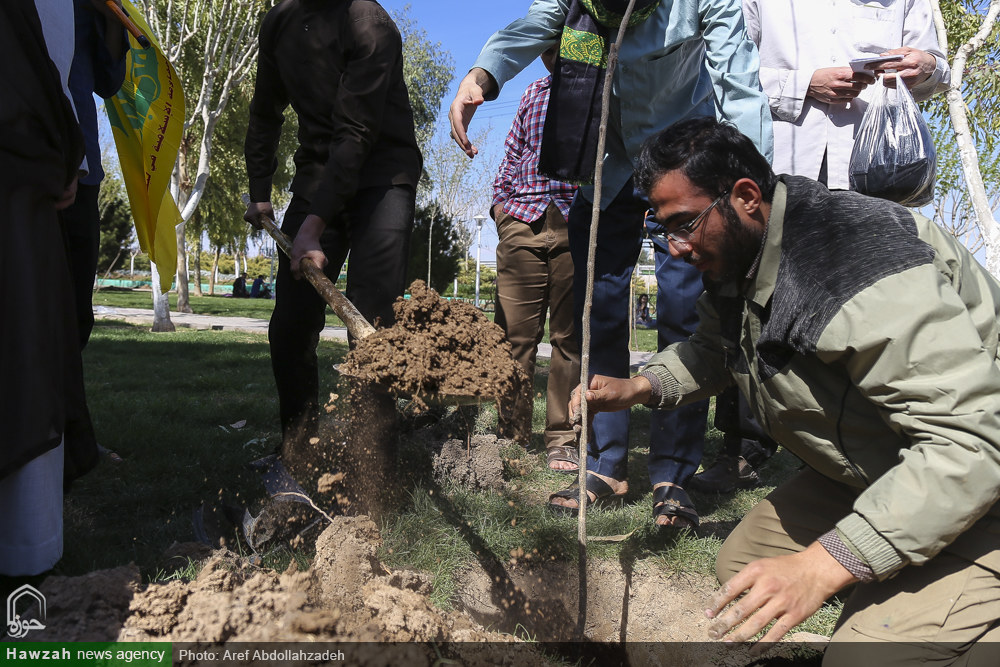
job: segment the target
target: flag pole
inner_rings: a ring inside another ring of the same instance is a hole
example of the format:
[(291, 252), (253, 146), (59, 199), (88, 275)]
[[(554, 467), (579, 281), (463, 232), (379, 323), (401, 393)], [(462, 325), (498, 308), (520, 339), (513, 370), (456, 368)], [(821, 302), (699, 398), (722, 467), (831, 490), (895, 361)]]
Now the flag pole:
[(150, 44), (149, 40), (141, 31), (124, 10), (113, 0), (105, 0), (105, 4), (128, 31), (137, 41), (142, 48), (149, 48)]

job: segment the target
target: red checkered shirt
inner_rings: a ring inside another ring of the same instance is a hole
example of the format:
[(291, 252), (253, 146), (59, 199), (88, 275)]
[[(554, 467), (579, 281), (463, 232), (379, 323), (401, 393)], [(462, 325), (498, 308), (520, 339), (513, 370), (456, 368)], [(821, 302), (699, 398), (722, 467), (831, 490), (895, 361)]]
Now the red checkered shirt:
[(551, 77), (547, 76), (532, 83), (525, 91), (505, 142), (505, 155), (494, 183), (494, 197), (491, 209), (501, 203), (503, 212), (521, 221), (532, 222), (543, 216), (550, 202), (555, 203), (566, 218), (576, 189), (575, 185), (549, 179), (538, 173), (538, 167), (544, 121), (548, 104)]

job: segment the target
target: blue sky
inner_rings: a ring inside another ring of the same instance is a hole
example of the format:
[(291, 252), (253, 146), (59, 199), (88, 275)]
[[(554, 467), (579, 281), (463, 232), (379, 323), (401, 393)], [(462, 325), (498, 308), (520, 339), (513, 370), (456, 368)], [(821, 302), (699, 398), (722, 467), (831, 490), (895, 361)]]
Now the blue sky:
[[(484, 44), (493, 33), (515, 19), (524, 15), (531, 4), (529, 0), (516, 0), (505, 2), (484, 2), (480, 0), (427, 0), (423, 1), (399, 0), (380, 0), (380, 4), (395, 16), (409, 4), (409, 14), (426, 33), (431, 42), (440, 44), (441, 49), (450, 53), (454, 62), (455, 78), (442, 106), (442, 118), (446, 117), (447, 109), (457, 89), (458, 83), (471, 67)], [(546, 74), (544, 67), (538, 60), (505, 86), (499, 98), (484, 105), (477, 113), (473, 123), (491, 121), (497, 129), (496, 134), (505, 134), (509, 127), (521, 95), (529, 83)]]
[[(516, 0), (505, 2), (484, 2), (480, 0), (379, 0), (381, 5), (394, 16), (410, 5), (409, 15), (427, 34), (428, 39), (452, 55), (455, 76), (451, 86), (444, 98), (438, 120), (439, 125), (446, 121), (448, 108), (457, 90), (458, 84), (474, 63), (482, 47), (494, 32), (526, 14), (531, 2), (527, 0)], [(536, 61), (505, 85), (498, 99), (487, 103), (480, 107), (472, 121), (470, 133), (488, 125), (493, 126), (488, 139), (494, 154), (501, 155), (502, 145), (509, 128), (523, 91), (531, 82), (547, 73), (540, 61)], [(498, 241), (493, 223), (487, 220), (482, 233), (482, 261), (495, 261), (495, 246)], [(475, 245), (471, 252), (475, 256)]]

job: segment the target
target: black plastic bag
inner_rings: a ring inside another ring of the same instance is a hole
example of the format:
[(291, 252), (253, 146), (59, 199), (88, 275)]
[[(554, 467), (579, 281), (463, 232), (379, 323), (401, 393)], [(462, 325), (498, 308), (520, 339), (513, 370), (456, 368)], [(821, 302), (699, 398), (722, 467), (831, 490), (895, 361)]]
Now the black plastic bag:
[(880, 77), (876, 83), (875, 94), (862, 119), (850, 160), (849, 171), (850, 188), (863, 194), (896, 202), (908, 207), (918, 207), (929, 203), (933, 197), (936, 168), (936, 153), (930, 132), (912, 96), (898, 77), (896, 89), (887, 88)]

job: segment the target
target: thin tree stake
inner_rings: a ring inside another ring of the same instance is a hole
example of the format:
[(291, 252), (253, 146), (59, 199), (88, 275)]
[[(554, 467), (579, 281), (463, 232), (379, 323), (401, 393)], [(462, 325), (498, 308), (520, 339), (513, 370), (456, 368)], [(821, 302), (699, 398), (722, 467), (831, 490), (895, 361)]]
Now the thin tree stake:
[(590, 321), (592, 306), (597, 237), (600, 212), (603, 166), (613, 76), (616, 69), (619, 49), (636, 1), (630, 0), (622, 19), (616, 39), (609, 52), (606, 74), (603, 87), (602, 104), (594, 178), (594, 193), (588, 250), (586, 292), (582, 319), (580, 393), (580, 411), (582, 427), (580, 431), (578, 485), (579, 483), (578, 536), (579, 601), (577, 632), (582, 638), (586, 625), (587, 593), (587, 553), (586, 508), (589, 499), (587, 493), (587, 456), (589, 431), (588, 408), (585, 393), (589, 385), (590, 333)]

